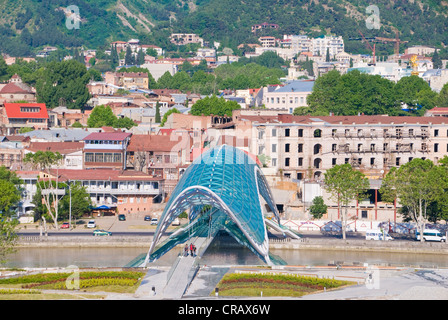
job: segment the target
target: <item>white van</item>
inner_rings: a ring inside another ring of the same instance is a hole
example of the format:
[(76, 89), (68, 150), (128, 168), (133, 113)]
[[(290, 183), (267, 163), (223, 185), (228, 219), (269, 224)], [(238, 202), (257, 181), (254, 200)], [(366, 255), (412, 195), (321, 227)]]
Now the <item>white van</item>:
[(383, 231), (379, 229), (370, 229), (372, 230), (367, 230), (366, 233), (365, 239), (368, 240), (386, 240), (388, 241), (393, 240), (393, 239), (385, 230), (383, 235)]
[[(425, 229), (423, 232), (423, 240), (426, 241), (431, 241), (446, 242), (446, 236), (441, 234), (440, 231), (439, 231), (435, 229)], [(417, 231), (416, 234), (416, 240), (419, 241), (421, 240), (420, 236), (420, 232)]]

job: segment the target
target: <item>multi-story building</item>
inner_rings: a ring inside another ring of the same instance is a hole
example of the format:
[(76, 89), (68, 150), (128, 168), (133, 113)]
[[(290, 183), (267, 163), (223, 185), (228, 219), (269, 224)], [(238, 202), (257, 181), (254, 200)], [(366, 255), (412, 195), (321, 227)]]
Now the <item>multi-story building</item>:
[(121, 87), (127, 90), (144, 89), (148, 89), (149, 78), (147, 73), (139, 72), (125, 72), (119, 73), (107, 72), (105, 75), (105, 82), (112, 85), (116, 86)]
[(153, 176), (164, 180), (164, 191), (168, 195), (172, 192), (187, 164), (190, 163), (190, 150), (193, 146), (192, 141), (187, 131), (183, 130), (178, 133), (174, 132), (168, 135), (133, 135), (130, 140), (127, 158), (127, 168), (148, 173)]
[(49, 118), (46, 106), (44, 103), (5, 103), (0, 106), (0, 119), (1, 133), (8, 135), (19, 133), (20, 129), (25, 128), (32, 128), (38, 130), (43, 130), (48, 129), (48, 122)]
[(117, 169), (126, 169), (126, 151), (132, 134), (130, 133), (118, 131), (112, 132), (98, 132), (92, 133), (83, 139), (84, 143), (83, 158), (84, 162), (83, 164), (86, 169), (102, 168)]
[(276, 116), (240, 115), (238, 121), (250, 121), (253, 127), (252, 145), (251, 149), (256, 155), (264, 154), (270, 157), (270, 162), (268, 166), (277, 169), (283, 176), (298, 179), (312, 179), (319, 180), (323, 178), (323, 173), (336, 165), (348, 163), (362, 171), (371, 178), (381, 178), (393, 167), (397, 167), (410, 161), (415, 158), (429, 159), (436, 163), (448, 152), (448, 123), (441, 117), (422, 117), (358, 116), (296, 116), (284, 114)]
[(97, 207), (104, 205), (111, 209), (116, 209), (117, 213), (126, 214), (146, 214), (150, 212), (153, 203), (161, 202), (163, 198), (163, 179), (158, 178), (138, 171), (108, 169), (86, 170), (73, 170), (59, 169), (51, 171), (52, 179), (55, 179), (58, 175), (58, 181), (72, 183), (76, 181), (81, 183), (89, 194), (93, 205)]
[(201, 44), (202, 47), (204, 43), (204, 40), (196, 34), (175, 33), (174, 33), (170, 35), (170, 40), (173, 44), (180, 45), (184, 45), (188, 44), (197, 43)]
[(344, 42), (342, 36), (323, 36), (325, 37), (320, 37), (312, 39), (312, 52), (314, 56), (325, 56), (328, 50), (330, 58), (334, 58), (338, 53), (344, 52)]
[(280, 110), (285, 111), (292, 114), (295, 108), (300, 107), (307, 107), (307, 96), (312, 93), (312, 90), (314, 85), (314, 81), (292, 81), (284, 86), (276, 88), (276, 90), (266, 92), (263, 97), (263, 102), (266, 108)]

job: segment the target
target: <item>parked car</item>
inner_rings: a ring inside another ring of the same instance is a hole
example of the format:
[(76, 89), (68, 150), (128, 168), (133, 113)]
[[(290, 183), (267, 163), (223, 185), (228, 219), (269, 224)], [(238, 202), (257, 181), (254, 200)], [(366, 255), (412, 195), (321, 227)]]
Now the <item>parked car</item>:
[(63, 229), (69, 229), (70, 225), (68, 222), (64, 222), (61, 226), (60, 228)]
[[(440, 231), (439, 231), (435, 229), (425, 229), (423, 232), (423, 240), (426, 241), (431, 241), (446, 242), (446, 236), (441, 234)], [(420, 232), (417, 231), (416, 234), (416, 240), (419, 241), (421, 240), (420, 236)]]
[(93, 233), (94, 236), (111, 236), (112, 234), (113, 233), (105, 230), (96, 229), (98, 230), (94, 230)]
[(151, 221), (151, 223), (149, 224), (153, 225), (157, 225), (158, 223), (158, 219), (156, 218), (152, 218)]
[(95, 228), (96, 226), (95, 220), (90, 220), (87, 225), (87, 228)]
[(144, 217), (144, 221), (151, 221), (151, 216), (147, 215)]
[(386, 241), (393, 240), (393, 238), (385, 231), (383, 232), (382, 230), (378, 229), (374, 229), (370, 230), (367, 230), (366, 233), (365, 239), (368, 240), (388, 240)]
[(179, 226), (180, 225), (180, 221), (177, 217), (172, 223), (173, 226)]
[(126, 220), (126, 216), (124, 214), (120, 214), (119, 216), (118, 214), (118, 220), (121, 221), (125, 221)]

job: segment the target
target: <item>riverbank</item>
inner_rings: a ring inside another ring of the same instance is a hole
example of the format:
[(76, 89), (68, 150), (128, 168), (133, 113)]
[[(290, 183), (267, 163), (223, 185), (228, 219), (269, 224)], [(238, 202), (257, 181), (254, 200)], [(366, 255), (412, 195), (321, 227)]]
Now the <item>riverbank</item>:
[[(448, 244), (443, 243), (408, 241), (371, 241), (356, 239), (314, 238), (309, 238), (305, 237), (300, 240), (289, 239), (281, 240), (271, 240), (269, 245), (271, 250), (334, 250), (364, 252), (381, 252), (404, 253), (439, 254), (448, 255)], [(81, 236), (71, 236), (60, 234), (62, 235), (42, 236), (20, 236), (17, 244), (17, 248), (118, 248), (135, 247), (148, 248), (153, 240), (153, 236), (103, 236), (99, 237)]]

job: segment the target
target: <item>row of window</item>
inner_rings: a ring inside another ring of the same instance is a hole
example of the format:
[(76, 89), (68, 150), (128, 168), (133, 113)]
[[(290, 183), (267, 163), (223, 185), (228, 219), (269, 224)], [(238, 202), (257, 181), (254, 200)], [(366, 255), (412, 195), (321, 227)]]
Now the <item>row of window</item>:
[[(417, 133), (416, 129), (412, 128), (406, 130), (402, 128), (396, 128), (395, 130), (383, 129), (382, 131), (383, 137), (415, 137), (418, 133), (418, 135), (427, 136), (429, 135), (429, 129), (426, 127), (421, 127), (420, 131)], [(351, 136), (353, 132), (353, 136), (366, 137), (364, 136), (378, 137), (378, 133), (382, 130), (371, 129), (369, 131), (362, 129), (357, 129), (353, 130), (349, 129), (345, 129), (342, 131), (338, 131), (338, 129), (332, 129), (332, 137), (340, 136)], [(284, 136), (287, 137), (293, 136), (293, 130), (289, 128), (284, 128)], [(313, 133), (313, 137), (322, 137), (322, 129), (315, 129)], [(278, 128), (271, 128), (271, 136), (275, 138), (278, 134)], [(304, 137), (304, 129), (297, 129), (297, 137)], [(434, 129), (433, 134), (434, 137), (439, 137), (441, 129)], [(263, 138), (265, 133), (264, 130), (259, 130), (259, 139)], [(448, 129), (447, 131), (447, 137), (448, 135)]]
[[(377, 144), (370, 144), (370, 149), (365, 149), (363, 144), (358, 144), (356, 150), (350, 150), (349, 145), (342, 145), (332, 144), (331, 152), (349, 152), (351, 151), (364, 152), (368, 151), (373, 152), (385, 152), (392, 151), (391, 147), (389, 143), (383, 143), (382, 149), (377, 148)], [(407, 144), (395, 144), (395, 151), (399, 152), (403, 152), (416, 151), (415, 148), (414, 143)], [(313, 148), (313, 154), (317, 154), (322, 153), (322, 144), (316, 144)], [(426, 143), (421, 143), (421, 148), (417, 151), (428, 152), (429, 150), (429, 145)], [(304, 153), (304, 143), (299, 143), (301, 144), (297, 144), (297, 153)], [(291, 152), (291, 144), (288, 143), (284, 145), (284, 152), (287, 153)], [(274, 153), (278, 152), (277, 148), (277, 144), (271, 144), (271, 152)], [(435, 143), (433, 152), (440, 152), (439, 143)], [(448, 143), (447, 145), (447, 153), (448, 151)], [(264, 152), (258, 152), (261, 154)]]
[[(383, 158), (383, 166), (388, 166), (392, 165), (399, 166), (403, 164), (405, 159), (400, 157), (396, 157), (392, 162), (387, 158)], [(343, 163), (349, 163), (353, 166), (358, 166), (365, 165), (363, 158), (345, 158)], [(316, 158), (313, 162), (313, 168), (318, 169), (322, 169), (322, 159)], [(378, 167), (377, 159), (372, 157), (373, 158), (367, 159), (372, 167)], [(291, 167), (291, 158), (285, 158), (284, 165), (286, 167)], [(304, 163), (304, 158), (298, 158), (297, 167), (303, 167)], [(332, 158), (332, 166), (338, 165), (337, 158)], [(273, 157), (272, 162), (272, 166), (277, 166), (277, 159)], [(408, 162), (412, 161), (414, 157), (408, 157)], [(426, 158), (422, 157), (423, 161)]]
[[(289, 100), (289, 104), (299, 104), (299, 100), (300, 101), (300, 105), (304, 105), (306, 101), (305, 98), (306, 97), (289, 97), (288, 102)], [(270, 99), (270, 103), (275, 104), (273, 103), (280, 104), (285, 104), (286, 102), (286, 97), (275, 97), (277, 98), (272, 97), (271, 98), (267, 98), (269, 103), (269, 101)]]
[(107, 163), (121, 163), (122, 161), (122, 154), (120, 153), (85, 153), (85, 162)]

